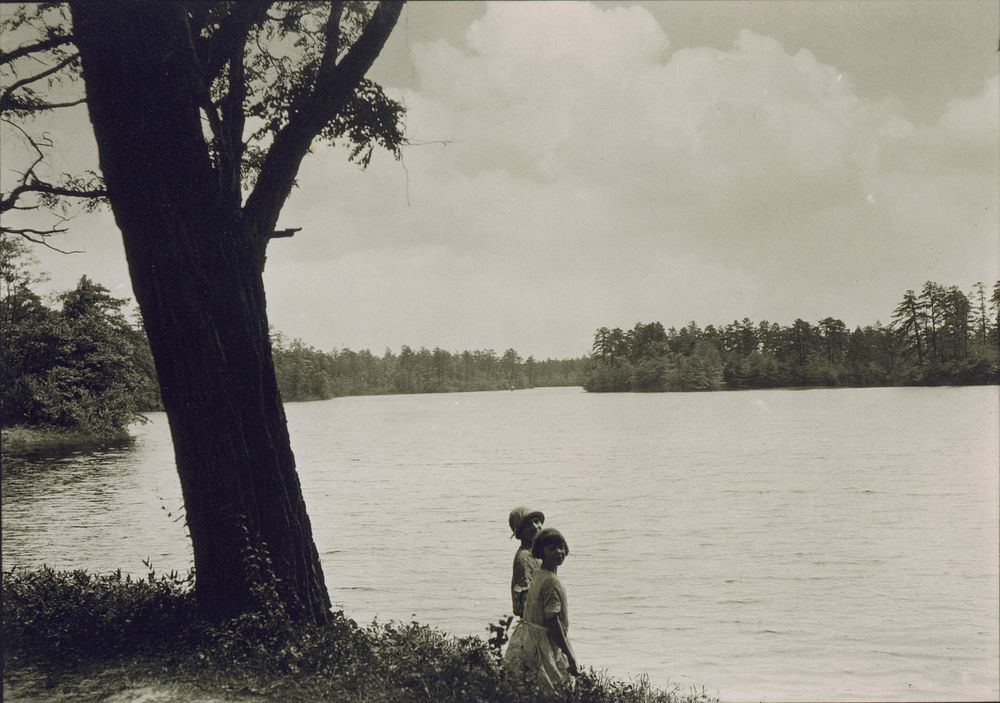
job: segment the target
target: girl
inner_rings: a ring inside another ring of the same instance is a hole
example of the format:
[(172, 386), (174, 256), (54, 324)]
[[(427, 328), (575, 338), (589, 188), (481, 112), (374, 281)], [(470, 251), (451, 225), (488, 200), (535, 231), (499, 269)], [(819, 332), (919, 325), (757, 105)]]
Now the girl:
[(558, 568), (569, 554), (568, 544), (560, 532), (553, 528), (544, 528), (536, 535), (532, 548), (532, 556), (541, 559), (541, 565), (534, 575), (525, 600), (522, 618), (513, 631), (504, 659), (504, 667), (511, 673), (525, 676), (543, 692), (553, 697), (560, 696), (573, 687), (573, 679), (578, 670), (576, 659), (567, 637), (569, 623), (566, 593), (557, 576)]
[(538, 560), (532, 556), (531, 551), (533, 540), (540, 530), (545, 518), (544, 514), (539, 511), (531, 511), (524, 507), (518, 507), (511, 511), (509, 518), (509, 523), (513, 536), (520, 538), (520, 545), (514, 556), (511, 586), (511, 592), (513, 612), (517, 616), (522, 616), (525, 597), (531, 582), (532, 576), (539, 564)]

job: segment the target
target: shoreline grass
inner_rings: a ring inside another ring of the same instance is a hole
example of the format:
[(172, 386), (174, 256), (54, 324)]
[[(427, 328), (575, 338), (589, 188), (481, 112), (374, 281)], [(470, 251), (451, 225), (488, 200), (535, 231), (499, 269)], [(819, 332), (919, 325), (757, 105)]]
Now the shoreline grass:
[(105, 435), (71, 429), (42, 426), (12, 426), (0, 428), (0, 445), (5, 453), (20, 453), (83, 450), (110, 444), (116, 444), (129, 441), (132, 436), (126, 431)]
[[(476, 636), (456, 637), (417, 622), (361, 625), (337, 611), (329, 624), (321, 627), (292, 624), (279, 608), (265, 607), (217, 626), (199, 619), (193, 597), (191, 575), (150, 573), (146, 579), (133, 579), (120, 573), (94, 574), (82, 571), (56, 571), (44, 568), (31, 570), (17, 568), (3, 572), (4, 689), (19, 699), (44, 702), (116, 700), (199, 701), (256, 701), (260, 703), (334, 701), (352, 703), (540, 703), (543, 699), (532, 689), (502, 673), (499, 642)], [(715, 700), (703, 692), (657, 687), (644, 677), (623, 681), (589, 668), (581, 673), (575, 690), (565, 699), (568, 703), (710, 703)]]

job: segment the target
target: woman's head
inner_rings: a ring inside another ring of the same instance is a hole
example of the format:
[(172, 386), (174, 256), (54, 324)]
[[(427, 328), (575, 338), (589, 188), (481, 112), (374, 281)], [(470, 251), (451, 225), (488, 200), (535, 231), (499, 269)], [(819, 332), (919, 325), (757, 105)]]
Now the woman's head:
[(562, 545), (565, 555), (568, 556), (569, 552), (568, 544), (563, 536), (557, 529), (549, 527), (541, 530), (536, 536), (532, 545), (532, 556), (539, 559), (543, 559), (545, 547), (549, 545)]
[(515, 536), (530, 543), (540, 529), (545, 519), (544, 514), (540, 511), (534, 511), (524, 507), (518, 507), (511, 511), (509, 518), (509, 525), (512, 531), (512, 536)]

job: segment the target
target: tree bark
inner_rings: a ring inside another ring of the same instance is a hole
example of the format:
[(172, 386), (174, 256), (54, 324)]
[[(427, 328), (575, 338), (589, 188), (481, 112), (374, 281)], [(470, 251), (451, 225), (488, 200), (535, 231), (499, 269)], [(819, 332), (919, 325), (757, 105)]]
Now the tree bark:
[(90, 113), (110, 202), (124, 242), (132, 283), (150, 341), (172, 436), (194, 554), (197, 600), (205, 616), (219, 619), (255, 609), (271, 583), (291, 616), (322, 623), (329, 618), (330, 603), (298, 479), (271, 355), (259, 243), (262, 233), (251, 230), (220, 186), (203, 133), (196, 89), (192, 89), (191, 49), (182, 9), (175, 3), (102, 2), (80, 1), (72, 4), (75, 39), (80, 51)]

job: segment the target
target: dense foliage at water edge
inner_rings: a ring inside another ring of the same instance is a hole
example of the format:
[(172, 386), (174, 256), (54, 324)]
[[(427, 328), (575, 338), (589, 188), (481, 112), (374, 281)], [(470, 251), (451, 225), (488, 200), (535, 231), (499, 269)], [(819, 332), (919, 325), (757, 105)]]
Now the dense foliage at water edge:
[[(118, 572), (112, 574), (15, 568), (3, 573), (3, 612), (5, 680), (30, 696), (35, 688), (70, 690), (76, 700), (101, 700), (109, 691), (137, 685), (165, 689), (181, 687), (224, 699), (240, 693), (264, 701), (314, 701), (438, 703), (537, 703), (543, 699), (529, 686), (503, 674), (500, 654), (509, 621), (488, 627), (492, 637), (455, 637), (417, 622), (359, 625), (339, 611), (323, 626), (295, 624), (262, 583), (260, 609), (221, 624), (211, 624), (199, 618), (192, 591), (193, 574), (158, 574), (151, 568), (147, 578), (135, 580)], [(624, 682), (592, 668), (583, 671), (566, 703), (712, 703), (715, 699), (697, 690), (681, 691), (678, 686), (656, 687), (645, 676)]]

